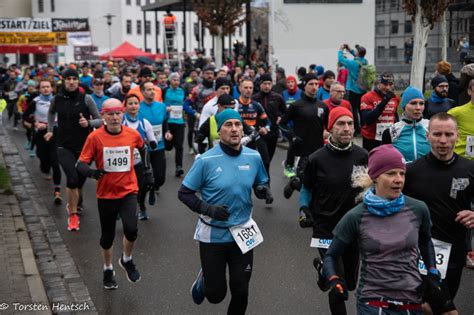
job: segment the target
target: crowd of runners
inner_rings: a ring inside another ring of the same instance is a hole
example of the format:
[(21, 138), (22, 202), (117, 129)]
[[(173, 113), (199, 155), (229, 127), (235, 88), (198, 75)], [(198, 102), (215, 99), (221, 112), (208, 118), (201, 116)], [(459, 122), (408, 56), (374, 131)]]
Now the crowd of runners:
[[(174, 176), (184, 178), (176, 198), (199, 215), (194, 238), (199, 242), (201, 264), (191, 290), (192, 300), (199, 305), (206, 299), (211, 303), (221, 303), (227, 292), (226, 270), (228, 265), (231, 297), (228, 314), (245, 314), (247, 307), (254, 249), (263, 241), (262, 233), (252, 216), (252, 194), (272, 206), (275, 194), (290, 198), (298, 191), (299, 211), (295, 225), (313, 229), (311, 245), (318, 254), (313, 263), (319, 278), (317, 285), (327, 293), (331, 314), (345, 314), (348, 291), (356, 290), (358, 314), (457, 314), (455, 300), (465, 264), (470, 261), (471, 230), (474, 224), (474, 62), (462, 67), (460, 80), (455, 77), (448, 62), (440, 61), (433, 70), (430, 93), (411, 86), (395, 92), (396, 81), (392, 72), (379, 73), (367, 60), (365, 47), (342, 44), (337, 54), (338, 62), (333, 72), (317, 64), (298, 68), (296, 75), (287, 74), (284, 68), (275, 68), (276, 78), (264, 64), (256, 69), (235, 62), (219, 68), (202, 56), (182, 69), (122, 61), (72, 63), (60, 66), (45, 64), (0, 66), (1, 102), (7, 106), (3, 119), (13, 130), (26, 133), (24, 147), (32, 158), (37, 157), (43, 178), (51, 181), (51, 201), (58, 205), (63, 203), (68, 213), (68, 231), (79, 231), (84, 198), (96, 198), (101, 227), (100, 242), (104, 264), (103, 285), (105, 289), (117, 289), (112, 258), (116, 224), (123, 224), (123, 250), (118, 265), (124, 269), (129, 281), (136, 282), (142, 278), (132, 256), (139, 220), (149, 220), (147, 206), (157, 203), (156, 195), (166, 182), (166, 166), (174, 162)], [(275, 191), (271, 184), (270, 168), (281, 168), (281, 161), (273, 162), (278, 142), (285, 142), (288, 148), (281, 172), (288, 179), (283, 191)], [(81, 190), (88, 177), (98, 182), (96, 196), (84, 196)], [(183, 154), (195, 155), (190, 170), (183, 166)], [(175, 155), (167, 158), (165, 152), (173, 150)]]

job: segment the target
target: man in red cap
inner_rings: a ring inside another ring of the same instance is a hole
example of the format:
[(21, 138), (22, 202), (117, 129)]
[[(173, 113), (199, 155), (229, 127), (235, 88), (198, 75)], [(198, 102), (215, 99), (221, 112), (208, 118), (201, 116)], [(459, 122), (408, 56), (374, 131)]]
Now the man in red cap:
[[(352, 112), (344, 107), (336, 107), (329, 113), (328, 128), (330, 135), (327, 144), (309, 156), (309, 160), (304, 175), (300, 198), (301, 211), (313, 219), (313, 233), (311, 247), (316, 247), (322, 260), (333, 238), (332, 231), (343, 216), (356, 205), (355, 197), (361, 192), (360, 188), (351, 187), (352, 178), (365, 171), (369, 160), (367, 151), (353, 143), (354, 131), (354, 122)], [(344, 274), (349, 290), (355, 289), (357, 281), (358, 259), (358, 246), (353, 246), (342, 256), (342, 262), (339, 266), (338, 274)], [(346, 314), (344, 301), (337, 300), (329, 299), (331, 314)], [(321, 261), (317, 258), (316, 265), (319, 270)]]

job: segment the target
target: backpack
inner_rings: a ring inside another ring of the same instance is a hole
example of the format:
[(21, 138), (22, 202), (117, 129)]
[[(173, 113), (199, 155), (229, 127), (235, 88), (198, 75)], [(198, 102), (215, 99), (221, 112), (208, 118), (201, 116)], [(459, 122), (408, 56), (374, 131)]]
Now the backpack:
[(357, 83), (358, 85), (361, 89), (366, 91), (371, 89), (374, 84), (376, 80), (376, 69), (375, 65), (366, 64), (362, 64), (359, 60), (355, 61), (359, 64), (359, 70), (358, 74)]

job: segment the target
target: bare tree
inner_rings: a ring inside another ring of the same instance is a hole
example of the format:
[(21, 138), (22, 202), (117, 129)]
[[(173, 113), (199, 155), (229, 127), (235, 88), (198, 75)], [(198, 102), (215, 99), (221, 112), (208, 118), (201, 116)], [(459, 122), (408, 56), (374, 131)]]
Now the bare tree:
[(414, 20), (415, 29), (412, 65), (410, 79), (410, 85), (418, 88), (423, 89), (423, 79), (424, 69), (426, 62), (426, 49), (428, 41), (428, 36), (429, 32), (437, 21), (439, 21), (451, 0), (403, 0), (403, 7), (408, 14), (412, 16), (412, 20)]
[(192, 0), (193, 9), (209, 30), (211, 35), (214, 35), (216, 39), (216, 50), (214, 54), (217, 67), (222, 65), (222, 54), (223, 44), (222, 37), (234, 33), (238, 27), (245, 23), (246, 19), (245, 18), (244, 5), (248, 0)]

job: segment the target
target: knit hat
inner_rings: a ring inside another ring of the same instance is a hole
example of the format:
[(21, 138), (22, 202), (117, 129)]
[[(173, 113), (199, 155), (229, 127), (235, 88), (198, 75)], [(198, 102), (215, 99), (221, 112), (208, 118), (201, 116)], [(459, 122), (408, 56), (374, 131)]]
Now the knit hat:
[(385, 172), (389, 170), (398, 168), (406, 170), (406, 162), (404, 158), (400, 152), (390, 144), (386, 144), (378, 147), (370, 151), (368, 159), (368, 173), (371, 179), (374, 180), (380, 175)]
[(230, 95), (226, 93), (225, 93), (218, 97), (217, 103), (222, 106), (227, 105), (235, 105), (236, 102), (235, 102), (234, 98)]
[(431, 84), (434, 90), (439, 84), (444, 83), (448, 83), (448, 81), (444, 75), (437, 75), (431, 80)]
[(62, 74), (63, 79), (65, 79), (69, 77), (74, 77), (79, 78), (79, 74), (75, 69), (69, 68), (65, 70)]
[(335, 123), (340, 117), (344, 116), (348, 116), (353, 119), (353, 115), (351, 111), (346, 108), (341, 106), (342, 107), (336, 107), (330, 111), (328, 121), (328, 129), (330, 132), (332, 128)]
[(224, 77), (220, 77), (216, 79), (215, 84), (215, 88), (216, 90), (223, 86), (231, 86), (231, 81)]
[(35, 86), (37, 86), (37, 82), (33, 80), (31, 80), (31, 79), (27, 81), (27, 86), (37, 87)]
[(324, 70), (325, 70), (323, 66), (321, 65), (319, 65), (315, 67), (315, 69), (317, 76), (320, 76), (324, 74)]
[(417, 98), (424, 99), (424, 95), (423, 94), (419, 89), (409, 86), (404, 91), (402, 95), (401, 106), (404, 110), (405, 108), (405, 106), (412, 100)]
[(394, 75), (392, 73), (388, 72), (385, 72), (380, 75), (380, 83), (385, 84), (394, 83)]
[(314, 73), (307, 73), (303, 78), (303, 82), (305, 87), (307, 85), (309, 81), (314, 80), (318, 80), (318, 78), (316, 74)]
[(271, 74), (267, 73), (264, 73), (264, 74), (260, 76), (260, 83), (262, 83), (268, 81), (273, 82)]
[(218, 131), (222, 128), (221, 127), (227, 120), (232, 119), (236, 119), (242, 122), (242, 119), (239, 113), (233, 109), (225, 109), (225, 110), (216, 115), (216, 116)]

